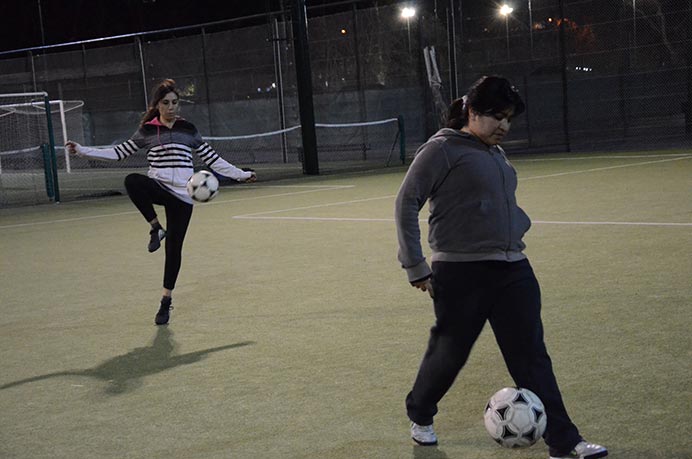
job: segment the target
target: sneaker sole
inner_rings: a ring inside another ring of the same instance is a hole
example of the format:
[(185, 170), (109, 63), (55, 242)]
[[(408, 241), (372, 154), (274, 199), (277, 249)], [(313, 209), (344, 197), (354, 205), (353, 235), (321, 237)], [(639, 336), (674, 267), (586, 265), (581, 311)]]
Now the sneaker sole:
[[(602, 458), (608, 456), (608, 452), (606, 451), (605, 451), (597, 453), (586, 456), (583, 456), (583, 459), (597, 459)], [(560, 457), (556, 457), (550, 456), (549, 459), (568, 459), (567, 456)], [(579, 458), (574, 458), (577, 459)]]
[(433, 442), (422, 442), (412, 437), (411, 437), (413, 441), (416, 445), (423, 446), (434, 446), (438, 444), (438, 442), (437, 441)]

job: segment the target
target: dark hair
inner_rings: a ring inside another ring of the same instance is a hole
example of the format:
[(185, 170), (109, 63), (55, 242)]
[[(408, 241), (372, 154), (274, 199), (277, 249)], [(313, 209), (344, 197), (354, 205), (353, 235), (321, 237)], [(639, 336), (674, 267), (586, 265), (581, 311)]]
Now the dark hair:
[(168, 93), (173, 92), (180, 98), (180, 94), (173, 79), (164, 79), (154, 90), (147, 109), (141, 120), (140, 125), (141, 126), (159, 116), (158, 105), (159, 103)]
[(516, 89), (506, 78), (499, 76), (483, 76), (470, 87), (466, 95), (453, 101), (449, 108), (446, 128), (460, 129), (468, 124), (469, 114), (470, 109), (480, 114), (491, 115), (502, 112), (509, 108), (514, 108), (514, 115), (518, 115), (525, 111), (525, 105)]

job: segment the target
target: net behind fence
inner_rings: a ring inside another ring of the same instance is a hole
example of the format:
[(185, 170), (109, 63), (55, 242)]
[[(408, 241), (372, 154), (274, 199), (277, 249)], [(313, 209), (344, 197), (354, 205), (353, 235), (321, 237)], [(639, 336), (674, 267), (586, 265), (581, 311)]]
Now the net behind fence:
[[(402, 121), (398, 117), (371, 122), (316, 125), (318, 161), (321, 173), (376, 169), (401, 164), (405, 138), (402, 134)], [(255, 170), (262, 181), (300, 176), (303, 172), (304, 151), (302, 147), (301, 126), (294, 126), (282, 130), (246, 135), (203, 138), (225, 159), (238, 167), (249, 167)], [(61, 200), (66, 201), (125, 194), (123, 182), (125, 175), (134, 172), (146, 174), (148, 166), (145, 152), (141, 151), (121, 161), (104, 161), (66, 155), (60, 136), (60, 144), (56, 147), (57, 183), (59, 187)], [(0, 160), (4, 161), (9, 169), (0, 175), (3, 197), (2, 206), (47, 202), (46, 185), (43, 158), (49, 151), (38, 146), (24, 149), (0, 153)], [(230, 185), (238, 182), (220, 177), (222, 185)], [(204, 168), (203, 163), (195, 156), (196, 168)]]
[[(356, 123), (316, 123), (316, 130), (318, 157), (320, 173), (365, 169), (377, 169), (402, 163), (401, 156), (405, 143), (402, 133), (402, 121), (396, 117), (379, 121)], [(213, 137), (204, 137), (222, 157), (233, 164), (252, 167), (260, 172), (260, 178), (273, 178), (301, 174), (304, 157), (300, 125), (285, 129), (252, 135)]]

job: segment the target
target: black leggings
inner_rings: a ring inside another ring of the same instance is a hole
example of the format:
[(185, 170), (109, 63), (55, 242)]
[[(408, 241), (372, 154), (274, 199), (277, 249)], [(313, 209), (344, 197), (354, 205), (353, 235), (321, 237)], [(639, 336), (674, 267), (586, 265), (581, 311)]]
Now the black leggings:
[(132, 201), (147, 221), (150, 222), (158, 217), (152, 204), (164, 206), (166, 214), (165, 265), (163, 281), (163, 287), (170, 290), (174, 289), (182, 260), (182, 247), (192, 213), (193, 205), (184, 202), (165, 189), (154, 180), (142, 174), (130, 174), (125, 179), (124, 183), (129, 196)]
[(432, 424), (438, 403), (449, 389), (463, 366), (486, 321), (490, 323), (510, 374), (517, 385), (529, 389), (538, 395), (545, 405), (548, 421), (544, 439), (553, 451), (569, 451), (582, 438), (567, 414), (544, 342), (543, 329), (540, 313), (541, 305), (539, 284), (527, 259), (516, 262), (491, 261), (483, 262), (434, 262), (432, 282), (435, 294), (434, 303), (436, 322), (431, 330), (429, 343), (412, 390), (405, 401), (410, 419), (420, 425)]

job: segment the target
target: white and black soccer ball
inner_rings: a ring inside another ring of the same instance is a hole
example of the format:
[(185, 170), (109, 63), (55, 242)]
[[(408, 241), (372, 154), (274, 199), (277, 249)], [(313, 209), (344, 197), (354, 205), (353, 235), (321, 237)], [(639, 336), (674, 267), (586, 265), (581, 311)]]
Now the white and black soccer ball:
[(201, 202), (207, 202), (213, 199), (218, 194), (219, 188), (219, 181), (211, 172), (204, 170), (200, 170), (192, 175), (188, 181), (186, 186), (188, 194), (196, 201)]
[(545, 432), (547, 424), (547, 418), (543, 404), (537, 395), (525, 388), (506, 387), (495, 393), (490, 399), (485, 409), (484, 418), (485, 427), (492, 438), (500, 445), (507, 448), (519, 448), (531, 446), (539, 440)]

